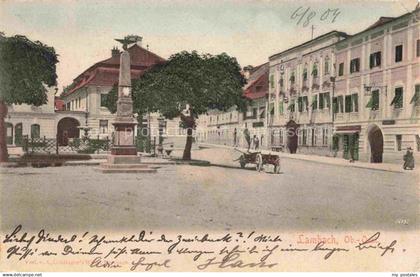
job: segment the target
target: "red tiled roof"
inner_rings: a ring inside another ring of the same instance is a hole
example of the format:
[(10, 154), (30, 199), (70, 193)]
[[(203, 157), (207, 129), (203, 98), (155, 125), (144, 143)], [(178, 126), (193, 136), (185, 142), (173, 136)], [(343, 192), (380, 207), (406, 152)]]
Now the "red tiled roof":
[[(268, 94), (268, 77), (269, 73), (268, 72), (269, 68), (267, 63), (260, 66), (261, 70), (256, 71), (251, 75), (249, 79), (253, 80), (245, 86), (244, 92), (243, 96), (251, 100), (253, 100), (263, 98), (267, 96)], [(257, 91), (257, 87), (261, 87), (259, 91)], [(264, 69), (262, 66), (265, 66)]]
[[(74, 87), (64, 94), (62, 95), (65, 96), (69, 95), (77, 90), (88, 85), (103, 86), (112, 86), (117, 83), (119, 76), (120, 53), (107, 59), (94, 64), (74, 79), (73, 84)], [(128, 52), (130, 53), (131, 63), (131, 74), (133, 79), (140, 77), (144, 72), (145, 70), (154, 65), (165, 62), (165, 59), (147, 50), (136, 44), (128, 48)]]

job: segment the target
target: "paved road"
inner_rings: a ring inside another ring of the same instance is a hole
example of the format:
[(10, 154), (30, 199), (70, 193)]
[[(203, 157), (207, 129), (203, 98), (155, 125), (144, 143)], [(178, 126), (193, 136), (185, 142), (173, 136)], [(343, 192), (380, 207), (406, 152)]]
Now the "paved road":
[(231, 160), (239, 155), (229, 149), (207, 149), (194, 152), (193, 157), (211, 160), (218, 166), (202, 167), (184, 165), (178, 166), (171, 165), (160, 168), (157, 174), (102, 174), (90, 166), (73, 166), (50, 168), (20, 168), (2, 169), (0, 179), (1, 230), (9, 230), (18, 224), (23, 224), (25, 228), (57, 230), (146, 229), (200, 230), (205, 229), (225, 230), (250, 229), (320, 231), (328, 229), (345, 230), (377, 229), (384, 230), (412, 230), (418, 227), (418, 180), (413, 173), (403, 174), (342, 167), (288, 159), (282, 159), (282, 174), (257, 173), (254, 169), (239, 169), (237, 163)]

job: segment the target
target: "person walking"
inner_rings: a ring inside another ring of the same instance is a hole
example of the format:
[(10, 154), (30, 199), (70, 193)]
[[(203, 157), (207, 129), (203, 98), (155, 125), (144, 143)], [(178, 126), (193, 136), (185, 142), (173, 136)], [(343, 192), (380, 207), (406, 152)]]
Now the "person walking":
[(233, 146), (236, 147), (237, 145), (237, 130), (238, 129), (234, 128), (233, 139)]
[(247, 127), (245, 125), (245, 128), (243, 132), (245, 140), (246, 140), (248, 146), (247, 150), (249, 153), (249, 150), (251, 146), (251, 140), (250, 133)]
[(254, 146), (254, 150), (258, 150), (259, 148), (259, 140), (257, 135), (254, 135), (253, 140)]
[(406, 154), (403, 157), (404, 162), (403, 167), (404, 170), (411, 169), (411, 170), (414, 169), (415, 165), (415, 162), (413, 152), (411, 147), (408, 147), (407, 150)]

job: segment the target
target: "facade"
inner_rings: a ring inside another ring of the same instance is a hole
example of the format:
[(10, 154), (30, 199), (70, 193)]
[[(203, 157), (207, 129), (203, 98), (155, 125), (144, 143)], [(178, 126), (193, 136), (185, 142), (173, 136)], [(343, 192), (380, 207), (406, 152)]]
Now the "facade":
[(266, 74), (263, 69), (265, 65), (258, 67), (250, 76), (243, 93), (250, 101), (247, 112), (242, 114), (233, 109), (227, 112), (211, 111), (206, 118), (200, 118), (199, 133), (200, 140), (228, 145), (235, 143), (234, 137), (238, 137), (239, 145), (243, 147), (242, 131), (246, 126), (252, 135), (260, 136), (262, 148), (277, 150), (283, 149), (289, 152), (331, 156), (352, 160), (400, 163), (406, 148), (411, 147), (414, 151), (416, 157), (420, 158), (420, 26), (420, 8), (396, 18), (381, 17), (375, 24), (354, 35), (333, 31), (269, 57)]
[(51, 137), (55, 137), (56, 119), (54, 104), (54, 100), (56, 89), (54, 87), (48, 88), (47, 95), (47, 103), (38, 107), (25, 104), (17, 105), (12, 105), (8, 107), (8, 114), (5, 119), (7, 144), (10, 152), (13, 152), (13, 148), (22, 146), (24, 136), (28, 136), (30, 138)]
[(418, 18), (420, 18), (420, 9), (396, 18), (380, 18), (376, 23), (365, 30), (337, 43), (336, 50), (337, 75), (333, 100), (334, 106), (334, 123), (335, 129), (334, 146), (338, 151), (338, 155), (348, 159), (354, 158), (375, 163), (385, 161), (389, 162), (400, 161), (407, 147), (413, 148), (415, 153), (419, 157), (420, 145), (420, 25)]
[[(83, 128), (88, 130), (90, 137), (102, 139), (111, 138), (114, 129), (112, 124), (116, 116), (110, 113), (105, 105), (107, 95), (114, 85), (118, 83), (120, 56), (120, 51), (116, 48), (112, 49), (110, 58), (99, 62), (90, 67), (74, 79), (68, 90), (62, 93), (61, 97), (66, 111), (81, 112), (86, 115), (82, 121), (74, 123)], [(144, 71), (157, 64), (165, 62), (165, 59), (143, 48), (138, 44), (134, 44), (128, 48), (131, 61), (131, 78), (135, 79), (140, 77)], [(153, 114), (149, 119), (154, 124), (158, 124), (159, 115)], [(63, 130), (58, 130), (59, 134)]]
[(273, 148), (283, 148), (292, 153), (306, 153), (327, 155), (331, 153), (331, 144), (330, 137), (332, 130), (331, 97), (333, 85), (331, 81), (334, 76), (334, 65), (335, 61), (334, 48), (336, 43), (346, 38), (348, 35), (342, 32), (332, 31), (300, 45), (274, 55), (269, 58), (270, 70), (270, 87), (268, 100), (269, 106), (274, 112), (269, 115), (270, 142)]

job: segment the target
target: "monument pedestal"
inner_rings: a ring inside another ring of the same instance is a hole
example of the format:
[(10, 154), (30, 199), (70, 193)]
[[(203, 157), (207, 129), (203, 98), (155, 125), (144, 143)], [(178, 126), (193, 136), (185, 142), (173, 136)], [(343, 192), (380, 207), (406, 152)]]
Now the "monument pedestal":
[(106, 163), (102, 163), (99, 169), (104, 173), (153, 173), (157, 171), (155, 168), (151, 168), (145, 164), (141, 164), (141, 156), (125, 155), (108, 155)]
[(113, 123), (115, 131), (114, 130), (113, 146), (111, 149), (111, 155), (108, 156), (106, 163), (101, 164), (99, 169), (104, 173), (151, 173), (156, 172), (156, 168), (150, 168), (146, 165), (141, 163), (141, 157), (137, 155), (137, 150), (135, 144), (135, 137), (134, 132), (136, 124), (133, 117), (133, 102), (131, 96), (131, 74), (130, 57), (127, 48), (128, 38), (126, 38), (121, 42), (125, 43), (123, 47), (125, 51), (122, 52), (120, 58), (120, 67), (118, 89), (117, 114), (115, 122)]

